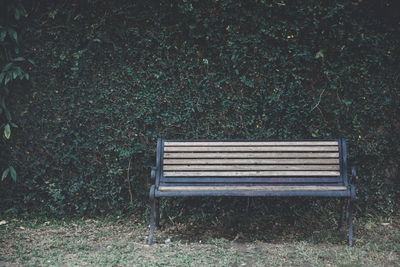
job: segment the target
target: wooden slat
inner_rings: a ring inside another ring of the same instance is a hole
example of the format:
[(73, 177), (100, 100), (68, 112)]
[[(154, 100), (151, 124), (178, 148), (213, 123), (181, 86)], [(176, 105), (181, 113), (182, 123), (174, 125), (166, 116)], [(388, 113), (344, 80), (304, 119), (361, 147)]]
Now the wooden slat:
[(166, 164), (339, 164), (339, 158), (333, 159), (335, 158), (321, 159), (245, 159), (187, 159), (169, 159), (165, 158), (163, 162)]
[(164, 171), (180, 171), (203, 170), (226, 170), (230, 171), (253, 170), (340, 170), (340, 165), (164, 165)]
[(183, 183), (184, 184), (188, 183), (192, 185), (199, 184), (259, 184), (307, 184), (309, 183), (314, 184), (319, 184), (323, 183), (324, 185), (331, 184), (335, 184), (339, 183), (343, 186), (340, 176), (334, 177), (330, 176), (320, 177), (312, 177), (161, 177), (161, 183), (172, 184), (178, 185)]
[(160, 186), (159, 189), (161, 191), (332, 191), (330, 190), (341, 191), (348, 189), (344, 186)]
[(244, 177), (249, 176), (339, 176), (341, 172), (335, 171), (220, 171), (222, 172), (204, 171), (183, 172), (177, 171), (167, 171), (162, 174), (166, 177), (170, 176), (171, 177), (212, 177), (225, 176), (229, 177), (240, 176)]
[(246, 146), (204, 146), (188, 147), (186, 146), (182, 147), (178, 146), (164, 147), (164, 152), (215, 152), (219, 151), (224, 152), (242, 152), (246, 151), (259, 152), (264, 152), (287, 151), (338, 151), (338, 145), (334, 146), (258, 146), (254, 147)]
[(338, 141), (219, 141), (215, 142), (205, 141), (189, 142), (181, 141), (183, 142), (177, 141), (165, 141), (163, 146), (333, 146), (338, 145)]
[(339, 153), (164, 153), (164, 158), (339, 158)]

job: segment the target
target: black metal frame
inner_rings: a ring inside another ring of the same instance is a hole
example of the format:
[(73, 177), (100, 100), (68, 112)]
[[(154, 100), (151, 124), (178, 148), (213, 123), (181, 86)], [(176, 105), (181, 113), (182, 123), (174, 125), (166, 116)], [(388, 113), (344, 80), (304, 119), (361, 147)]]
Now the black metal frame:
[[(340, 179), (334, 180), (330, 179), (330, 184), (326, 183), (326, 177), (315, 177), (313, 181), (317, 181), (327, 186), (341, 183), (349, 189), (342, 191), (333, 190), (329, 191), (181, 191), (158, 191), (160, 184), (165, 185), (169, 184), (163, 180), (167, 180), (175, 185), (180, 181), (185, 183), (187, 178), (183, 177), (173, 179), (163, 177), (164, 141), (206, 142), (221, 142), (250, 141), (241, 139), (229, 140), (184, 140), (180, 139), (170, 140), (164, 140), (158, 139), (157, 144), (156, 167), (151, 169), (151, 180), (154, 184), (150, 187), (150, 204), (151, 208), (150, 225), (150, 232), (148, 242), (149, 245), (153, 244), (154, 230), (159, 227), (159, 221), (160, 217), (159, 208), (159, 197), (184, 197), (221, 196), (272, 197), (337, 197), (347, 199), (347, 201), (341, 201), (342, 205), (341, 217), (337, 228), (340, 229), (344, 220), (345, 214), (348, 225), (348, 242), (349, 246), (353, 246), (353, 208), (355, 197), (355, 188), (352, 182), (356, 175), (356, 171), (355, 167), (351, 167), (351, 175), (349, 180), (347, 174), (347, 147), (346, 142), (343, 138), (339, 139), (312, 140), (308, 139), (298, 140), (250, 140), (253, 141), (312, 141), (337, 141), (339, 149), (340, 175)], [(234, 184), (234, 178), (208, 177), (202, 177), (203, 181), (219, 180), (221, 185)], [(262, 180), (256, 177), (248, 177), (245, 184), (252, 185), (256, 184)], [(280, 182), (285, 185), (291, 182), (289, 177), (287, 181), (280, 177)], [(264, 185), (268, 180), (262, 177)], [(309, 185), (314, 183), (310, 183), (310, 178), (307, 178), (309, 182), (307, 184)], [(299, 185), (299, 183), (294, 184)]]

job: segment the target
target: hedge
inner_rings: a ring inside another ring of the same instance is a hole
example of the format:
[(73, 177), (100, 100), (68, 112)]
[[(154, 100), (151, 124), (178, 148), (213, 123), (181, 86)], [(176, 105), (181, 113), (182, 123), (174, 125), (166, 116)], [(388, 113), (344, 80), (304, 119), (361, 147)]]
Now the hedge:
[(399, 197), (400, 129), (400, 33), (399, 4), (395, 1), (277, 1), (235, 1), (231, 0), (197, 1), (145, 1), (81, 1), (44, 1), (39, 4), (22, 1), (28, 15), (23, 30), (25, 44), (24, 57), (34, 59), (35, 66), (30, 69), (30, 83), (17, 86), (8, 100), (17, 128), (4, 148), (0, 162), (11, 162), (18, 174), (16, 183), (8, 178), (0, 183), (0, 206), (5, 213), (38, 212), (83, 215), (104, 213), (113, 210), (142, 212), (148, 199), (149, 169), (154, 164), (156, 138), (224, 139), (231, 138), (256, 139), (320, 138), (346, 138), (349, 145), (350, 161), (358, 167), (358, 209), (360, 213), (392, 215), (396, 212), (396, 201)]

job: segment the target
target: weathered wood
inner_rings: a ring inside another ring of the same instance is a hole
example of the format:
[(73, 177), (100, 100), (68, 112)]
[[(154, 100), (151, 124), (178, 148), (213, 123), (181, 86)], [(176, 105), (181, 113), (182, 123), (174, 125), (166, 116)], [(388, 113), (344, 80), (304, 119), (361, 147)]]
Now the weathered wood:
[(337, 146), (339, 142), (335, 141), (225, 141), (215, 141), (217, 142), (203, 141), (190, 142), (182, 141), (183, 142), (177, 141), (165, 141), (163, 146), (317, 146)]
[(246, 186), (237, 185), (233, 186), (160, 186), (159, 189), (161, 191), (328, 191), (333, 190), (338, 191), (347, 190), (346, 186), (319, 186), (315, 185), (311, 186), (263, 186)]
[(316, 153), (306, 152), (304, 153), (164, 153), (164, 158), (338, 158), (340, 153)]
[(169, 159), (164, 159), (164, 164), (339, 164), (339, 159), (337, 158), (311, 159), (313, 158), (305, 159), (286, 159), (282, 158), (278, 159), (245, 159), (247, 158), (239, 159)]
[(187, 172), (171, 171), (167, 171), (162, 174), (166, 177), (170, 176), (173, 177), (188, 177), (192, 176), (199, 177), (205, 176), (206, 177), (213, 177), (227, 176), (231, 177), (238, 176), (339, 176), (341, 172), (337, 171), (222, 171), (218, 172), (208, 171)]
[(202, 170), (227, 170), (231, 171), (250, 170), (336, 170), (340, 170), (340, 165), (164, 165), (164, 171), (179, 171)]
[(338, 151), (338, 145), (334, 146), (259, 146), (255, 147), (247, 146), (206, 146), (186, 147), (176, 146), (164, 147), (164, 152), (243, 152), (247, 151), (256, 152), (264, 152), (287, 151), (301, 151), (305, 152), (310, 151)]
[(337, 184), (341, 181), (339, 176), (310, 177), (281, 177), (276, 177), (270, 176), (272, 177), (163, 177), (161, 184), (174, 184), (178, 185), (183, 183), (191, 185), (202, 184), (256, 184), (304, 184)]

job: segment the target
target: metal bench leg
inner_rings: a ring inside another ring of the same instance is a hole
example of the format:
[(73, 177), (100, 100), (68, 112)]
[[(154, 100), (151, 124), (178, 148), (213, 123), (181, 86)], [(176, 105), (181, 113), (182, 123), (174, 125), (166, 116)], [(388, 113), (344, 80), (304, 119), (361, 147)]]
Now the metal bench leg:
[(348, 231), (349, 242), (349, 246), (353, 246), (353, 202), (350, 198), (348, 201), (348, 208), (347, 206), (348, 212), (347, 211), (348, 228), (349, 228)]
[(155, 199), (152, 199), (151, 202), (151, 206), (150, 223), (150, 232), (148, 242), (149, 245), (152, 245), (153, 243), (154, 232), (155, 224), (156, 210)]
[(339, 212), (341, 212), (340, 216), (340, 220), (339, 220), (337, 229), (338, 231), (341, 230), (341, 229), (343, 225), (344, 220), (347, 218), (346, 215), (346, 205), (347, 201), (346, 201), (342, 199), (343, 200), (340, 200), (341, 211)]
[(160, 214), (159, 199), (156, 199), (155, 202), (155, 229), (160, 229)]

